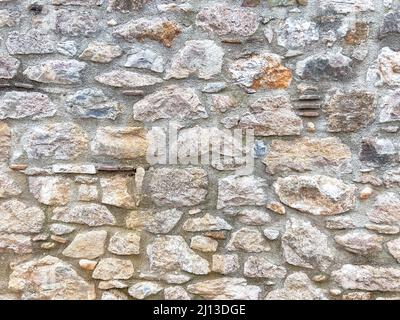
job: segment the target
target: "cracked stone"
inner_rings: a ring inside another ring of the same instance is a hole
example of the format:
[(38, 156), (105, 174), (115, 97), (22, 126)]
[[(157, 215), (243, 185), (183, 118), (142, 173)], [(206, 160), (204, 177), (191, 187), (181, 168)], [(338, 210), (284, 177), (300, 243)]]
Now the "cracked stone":
[(239, 268), (240, 266), (239, 262), (239, 258), (237, 254), (214, 254), (212, 257), (212, 271), (215, 272), (219, 273), (224, 275), (236, 272)]

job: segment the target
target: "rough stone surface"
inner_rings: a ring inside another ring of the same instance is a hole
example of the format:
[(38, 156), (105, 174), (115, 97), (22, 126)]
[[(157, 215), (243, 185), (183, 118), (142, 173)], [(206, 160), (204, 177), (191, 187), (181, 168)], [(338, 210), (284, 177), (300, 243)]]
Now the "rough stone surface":
[(135, 40), (142, 41), (149, 39), (157, 41), (161, 43), (167, 47), (171, 47), (174, 40), (181, 32), (181, 28), (173, 21), (168, 20), (164, 18), (155, 18), (153, 19), (141, 18), (139, 19), (135, 19), (128, 22), (115, 28), (113, 35), (120, 37), (127, 41), (132, 42)]
[(251, 176), (227, 176), (229, 177), (220, 180), (218, 186), (218, 197), (217, 208), (232, 207), (240, 206), (253, 205), (258, 206), (265, 205), (267, 200), (266, 198), (265, 191), (266, 181), (257, 177)]
[(258, 27), (258, 19), (256, 14), (249, 10), (242, 8), (233, 8), (229, 6), (216, 4), (218, 5), (203, 8), (198, 14), (196, 18), (196, 25), (210, 32), (214, 32), (219, 35), (250, 36), (256, 32)]
[(304, 272), (297, 272), (290, 275), (286, 278), (283, 289), (274, 290), (268, 293), (265, 299), (268, 300), (328, 300), (327, 296), (325, 291), (315, 286), (307, 276)]
[(266, 299), (399, 300), (400, 174), (400, 1), (388, 0), (168, 0), (0, 0), (0, 299), (197, 300), (208, 299)]
[(361, 290), (370, 291), (393, 292), (400, 292), (400, 268), (382, 267), (378, 267), (366, 265), (355, 265), (347, 264), (342, 266), (339, 270), (337, 270), (332, 273), (333, 278), (344, 290)]
[(171, 62), (166, 71), (166, 79), (174, 78), (177, 79), (182, 79), (194, 74), (201, 79), (210, 79), (214, 76), (218, 75), (221, 71), (223, 61), (224, 51), (214, 41), (208, 40), (191, 40), (186, 42), (184, 47), (173, 57)]
[(149, 173), (148, 189), (150, 196), (157, 206), (175, 206), (179, 207), (196, 205), (202, 203), (205, 199), (207, 192), (208, 180), (206, 171), (199, 168), (177, 169), (163, 168), (165, 169), (157, 169)]
[(346, 212), (354, 208), (355, 202), (355, 191), (356, 189), (354, 185), (348, 185), (337, 179), (324, 176), (316, 175), (314, 176), (291, 176), (284, 178), (278, 178), (275, 187), (275, 191), (281, 201), (287, 205), (302, 212), (309, 213), (318, 216), (334, 215)]
[(126, 224), (128, 228), (133, 229), (137, 229), (142, 228), (147, 231), (156, 234), (166, 234), (170, 232), (177, 224), (180, 220), (183, 214), (180, 210), (174, 209), (168, 210), (162, 210), (154, 212), (146, 211), (134, 211), (130, 212), (126, 220)]
[(40, 30), (33, 29), (26, 32), (21, 33), (16, 31), (9, 33), (6, 42), (6, 46), (9, 53), (14, 55), (15, 54), (25, 55), (32, 54), (49, 54), (55, 52), (55, 43), (49, 34), (40, 31)]
[(0, 79), (10, 79), (14, 78), (17, 74), (20, 66), (20, 61), (17, 59), (10, 56), (0, 56)]
[(37, 207), (29, 207), (22, 202), (14, 199), (4, 202), (0, 206), (0, 232), (21, 233), (39, 233), (42, 229), (43, 225), (45, 221), (45, 215), (43, 211)]
[(229, 72), (234, 82), (244, 88), (252, 90), (263, 89), (285, 89), (290, 86), (292, 79), (292, 71), (284, 66), (282, 63), (282, 57), (276, 54), (270, 53), (264, 53), (260, 54), (250, 54), (250, 55), (239, 59), (230, 64), (229, 68)]
[(223, 278), (219, 279), (213, 280), (208, 280), (189, 285), (187, 290), (191, 293), (196, 294), (206, 299), (215, 300), (258, 300), (259, 294), (261, 289), (257, 286), (253, 285), (248, 285), (244, 278)]
[(145, 98), (134, 104), (133, 109), (134, 118), (140, 121), (149, 122), (161, 119), (199, 119), (207, 117), (207, 112), (205, 108), (202, 104), (196, 92), (190, 88), (182, 88), (174, 85), (165, 88), (150, 95), (145, 97)]
[(128, 279), (132, 277), (134, 272), (134, 268), (132, 262), (129, 260), (113, 258), (102, 258), (99, 262), (93, 272), (92, 277), (95, 279), (105, 280), (109, 280)]
[(86, 232), (77, 234), (73, 240), (63, 252), (63, 255), (69, 257), (76, 258), (95, 259), (104, 254), (104, 248), (105, 242), (107, 235), (107, 231), (90, 231)]
[(95, 299), (95, 294), (94, 285), (88, 283), (67, 263), (53, 256), (46, 256), (40, 259), (33, 260), (16, 265), (11, 273), (8, 285), (11, 289), (21, 292), (21, 298), (25, 300), (91, 300)]
[(205, 274), (209, 273), (209, 263), (202, 257), (194, 253), (194, 251), (190, 249), (188, 245), (181, 236), (160, 236), (155, 239), (154, 242), (147, 247), (147, 253), (149, 257), (151, 269), (159, 272), (178, 271), (180, 270), (195, 274)]
[(369, 124), (374, 118), (374, 95), (371, 93), (363, 91), (358, 91), (346, 92), (336, 91), (330, 98), (325, 105), (323, 110), (327, 117), (327, 130), (330, 132), (350, 132), (357, 131)]
[(114, 217), (109, 210), (105, 206), (97, 204), (79, 204), (70, 208), (66, 207), (59, 208), (55, 209), (51, 219), (69, 223), (73, 223), (84, 224), (90, 226), (114, 225), (116, 221)]
[(29, 79), (37, 82), (51, 84), (49, 83), (64, 85), (76, 84), (81, 82), (81, 73), (84, 68), (85, 70), (86, 64), (75, 60), (49, 60), (51, 61), (44, 62), (38, 65), (31, 66), (25, 69), (24, 74)]
[(329, 268), (334, 258), (333, 252), (328, 243), (328, 237), (309, 222), (293, 218), (287, 222), (285, 232), (282, 237), (282, 244), (284, 257), (289, 264), (306, 268), (319, 268), (323, 271)]
[[(286, 96), (268, 96), (258, 100), (251, 105), (248, 111), (233, 119), (233, 124), (229, 126), (229, 128), (252, 129), (254, 130), (254, 134), (258, 136), (296, 136), (300, 135), (303, 128), (302, 119), (296, 115), (290, 102)], [(225, 121), (230, 119), (228, 116)]]
[(331, 169), (335, 170), (343, 168), (351, 162), (351, 152), (349, 147), (343, 144), (338, 138), (333, 138), (314, 139), (306, 138), (290, 141), (273, 140), (268, 153), (264, 161), (268, 171), (273, 174), (289, 171), (303, 172), (310, 171), (315, 171), (321, 168), (325, 170)]
[(338, 235), (334, 238), (337, 243), (342, 246), (348, 251), (353, 253), (366, 255), (367, 254), (374, 253), (378, 252), (382, 250), (382, 242), (383, 238), (367, 231), (352, 231), (342, 235)]
[(146, 137), (146, 133), (144, 129), (139, 127), (121, 127), (117, 128), (108, 126), (97, 129), (95, 138), (91, 145), (91, 149), (95, 155), (107, 156), (118, 159), (134, 159), (144, 157), (147, 151), (148, 143)]

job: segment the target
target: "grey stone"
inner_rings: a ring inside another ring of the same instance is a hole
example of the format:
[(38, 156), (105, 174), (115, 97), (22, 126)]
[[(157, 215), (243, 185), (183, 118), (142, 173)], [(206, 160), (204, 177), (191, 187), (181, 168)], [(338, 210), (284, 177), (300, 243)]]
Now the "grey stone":
[(56, 44), (53, 39), (51, 35), (40, 30), (35, 29), (31, 29), (26, 32), (22, 32), (14, 31), (9, 33), (5, 44), (9, 53), (14, 55), (15, 54), (27, 55), (30, 54), (47, 54), (54, 53)]

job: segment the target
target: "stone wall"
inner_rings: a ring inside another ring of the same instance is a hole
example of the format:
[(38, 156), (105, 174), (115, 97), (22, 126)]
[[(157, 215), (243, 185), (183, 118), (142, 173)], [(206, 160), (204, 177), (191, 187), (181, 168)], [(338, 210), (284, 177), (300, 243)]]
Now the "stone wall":
[[(400, 179), (398, 134), (400, 115), (400, 3), (396, 0), (180, 0), (0, 0), (0, 299), (395, 299), (400, 297)], [(250, 171), (239, 171), (245, 159), (219, 150), (224, 161), (200, 162), (152, 163), (148, 153), (172, 127), (178, 132), (177, 148), (192, 147), (202, 139), (230, 141), (236, 152), (249, 151), (254, 163)], [(228, 136), (237, 128), (256, 134), (253, 142), (244, 148), (241, 139)]]

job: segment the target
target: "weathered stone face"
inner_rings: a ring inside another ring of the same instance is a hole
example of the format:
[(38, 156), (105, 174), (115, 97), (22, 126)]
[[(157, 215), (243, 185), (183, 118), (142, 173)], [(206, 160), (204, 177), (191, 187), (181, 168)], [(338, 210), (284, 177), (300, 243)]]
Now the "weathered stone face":
[(122, 70), (114, 70), (116, 71), (111, 71), (100, 75), (95, 77), (95, 80), (102, 84), (118, 88), (134, 88), (150, 86), (163, 82), (160, 78), (149, 75), (133, 72)]
[(110, 99), (106, 96), (102, 90), (96, 89), (89, 89), (91, 88), (80, 90), (75, 93), (67, 98), (66, 103), (66, 110), (76, 117), (83, 118), (106, 119), (110, 119), (115, 120), (119, 116), (122, 111), (122, 105), (118, 102)]
[(326, 170), (330, 168), (334, 169), (343, 168), (349, 165), (351, 158), (351, 150), (337, 138), (312, 139), (308, 138), (304, 138), (299, 140), (289, 141), (273, 140), (264, 162), (267, 168), (267, 172), (274, 174), (289, 171), (295, 171), (299, 172), (312, 171), (320, 169)]
[[(31, 300), (91, 300), (95, 299), (95, 295), (94, 286), (85, 281), (72, 267), (72, 266), (53, 256), (46, 256), (43, 258), (22, 263), (14, 267), (8, 284), (11, 289), (18, 291), (22, 293), (22, 299)], [(48, 284), (50, 280), (53, 285), (49, 288)]]
[(400, 85), (400, 53), (392, 50), (387, 47), (383, 47), (379, 55), (377, 60), (378, 68), (377, 72), (380, 78), (381, 83), (386, 84), (390, 86), (396, 86)]
[(80, 204), (74, 206), (70, 208), (64, 207), (55, 209), (53, 214), (52, 219), (69, 223), (85, 224), (86, 225), (91, 226), (114, 225), (116, 222), (114, 217), (108, 209), (104, 206), (96, 204)]
[(153, 299), (182, 300), (216, 299), (345, 300), (400, 299), (400, 141), (400, 41), (400, 2), (363, 0), (179, 0), (0, 0), (0, 299), (70, 300), (74, 299), (123, 300)]
[(221, 36), (229, 35), (238, 36), (249, 36), (255, 33), (258, 27), (258, 19), (257, 15), (248, 9), (238, 8), (232, 8), (229, 6), (216, 4), (215, 6), (203, 8), (198, 14), (196, 18), (196, 25), (211, 33), (215, 33)]
[(80, 233), (76, 235), (76, 236), (66, 249), (65, 248), (62, 255), (73, 258), (79, 258), (94, 259), (104, 254), (104, 248), (105, 242), (107, 235), (107, 231), (90, 231), (88, 232)]
[(132, 20), (126, 23), (115, 28), (113, 32), (114, 36), (120, 37), (129, 42), (132, 42), (136, 40), (140, 41), (144, 41), (145, 39), (149, 39), (157, 41), (161, 43), (167, 47), (171, 47), (174, 39), (181, 33), (181, 29), (175, 22), (168, 20), (164, 18), (157, 18), (151, 19), (141, 18), (136, 20)]
[(96, 155), (107, 156), (112, 158), (129, 160), (130, 159), (136, 159), (145, 156), (148, 145), (145, 130), (139, 127), (124, 127), (120, 128), (112, 127), (104, 127), (98, 129), (94, 140), (91, 146), (92, 152)]
[(316, 81), (325, 80), (343, 80), (351, 76), (353, 72), (352, 67), (352, 59), (340, 53), (329, 53), (324, 55), (317, 55), (311, 56), (297, 63), (296, 70), (297, 75), (302, 79), (307, 80), (312, 80)]
[(18, 59), (8, 56), (0, 56), (0, 79), (10, 79), (14, 78), (17, 74), (20, 66), (20, 62)]
[(98, 23), (96, 14), (92, 11), (81, 11), (65, 9), (59, 9), (56, 13), (56, 32), (63, 35), (75, 37), (82, 36), (86, 37), (91, 35), (97, 31), (98, 27)]
[(194, 75), (201, 79), (209, 79), (221, 73), (221, 68), (222, 68), (224, 52), (222, 48), (217, 45), (214, 41), (208, 40), (191, 40), (186, 42), (184, 47), (173, 57), (170, 64), (166, 70), (166, 79), (172, 79), (170, 78), (180, 79), (187, 78), (191, 75)]
[(263, 53), (261, 54), (252, 54), (246, 57), (238, 59), (229, 66), (229, 71), (234, 82), (240, 86), (251, 90), (264, 89), (285, 89), (290, 86), (292, 79), (292, 71), (284, 66), (282, 64), (282, 58), (278, 55), (270, 53)]
[(205, 259), (194, 253), (189, 247), (185, 241), (181, 236), (160, 236), (155, 239), (154, 242), (147, 247), (147, 252), (150, 262), (150, 268), (155, 271), (161, 272), (176, 271), (180, 270), (195, 274), (205, 274), (209, 273), (209, 263)]
[(29, 159), (37, 159), (45, 157), (60, 160), (64, 160), (75, 159), (87, 151), (87, 137), (85, 132), (77, 125), (70, 123), (58, 123), (56, 124), (40, 125), (31, 129), (23, 138), (23, 147)]
[(268, 300), (328, 300), (327, 296), (325, 291), (315, 286), (307, 276), (304, 272), (297, 272), (288, 276), (285, 281), (283, 289), (274, 290), (268, 293), (265, 299)]
[(328, 237), (309, 222), (292, 218), (286, 223), (286, 230), (282, 238), (283, 253), (287, 263), (293, 265), (312, 269), (316, 268), (323, 271), (327, 270), (333, 261), (334, 257), (333, 252), (328, 243)]
[(102, 42), (91, 42), (82, 53), (79, 57), (83, 60), (86, 60), (94, 62), (102, 63), (106, 63), (110, 62), (114, 59), (122, 55), (123, 51), (119, 46), (106, 43)]
[(330, 132), (352, 132), (357, 131), (366, 126), (374, 119), (374, 94), (364, 91), (341, 92), (337, 91), (332, 95), (324, 106), (323, 110), (327, 118), (327, 130)]
[(262, 179), (252, 176), (230, 176), (220, 180), (218, 187), (218, 199), (217, 208), (221, 209), (222, 208), (232, 206), (234, 207), (239, 206), (253, 205), (260, 206), (266, 204), (267, 199), (265, 192), (266, 182)]
[(334, 281), (336, 281), (343, 289), (348, 290), (383, 291), (382, 292), (400, 292), (400, 269), (387, 267), (377, 267), (366, 265), (354, 265), (346, 264), (340, 269), (332, 273)]
[(208, 180), (206, 171), (198, 168), (178, 169), (162, 168), (164, 169), (156, 169), (148, 174), (148, 191), (151, 198), (157, 206), (174, 206), (179, 207), (196, 205), (201, 203), (205, 200), (207, 193)]
[(52, 103), (48, 96), (40, 93), (29, 93), (14, 91), (8, 92), (1, 98), (0, 107), (0, 119), (8, 119), (6, 118), (15, 119), (30, 118), (34, 120), (42, 118), (51, 117), (55, 115), (56, 111), (56, 107), (54, 103)]
[(136, 230), (142, 228), (147, 231), (156, 234), (167, 234), (174, 228), (181, 218), (184, 213), (176, 209), (171, 209), (169, 210), (163, 210), (155, 212), (143, 211), (131, 211), (126, 220), (126, 224), (128, 228)]
[(145, 98), (134, 104), (133, 109), (134, 118), (139, 121), (150, 122), (161, 119), (195, 119), (206, 118), (208, 117), (206, 109), (202, 104), (197, 94), (193, 89), (187, 88), (181, 88), (177, 86), (170, 86), (163, 89), (145, 97)]
[(26, 32), (21, 33), (17, 31), (11, 32), (8, 36), (6, 42), (6, 46), (9, 53), (14, 55), (15, 54), (27, 55), (30, 54), (49, 54), (55, 52), (55, 43), (50, 34), (42, 32), (38, 30), (33, 29)]
[[(241, 114), (237, 120), (229, 127), (234, 128), (249, 129), (253, 129), (256, 136), (290, 136), (294, 135), (295, 136), (300, 135), (303, 128), (303, 126), (301, 118), (295, 114), (292, 106), (286, 96), (275, 96), (273, 97), (267, 97), (259, 99), (251, 105), (248, 112)], [(226, 120), (230, 120), (227, 116)]]
[(75, 84), (81, 82), (81, 73), (84, 68), (85, 70), (86, 64), (75, 60), (49, 60), (51, 61), (44, 62), (38, 65), (32, 66), (25, 69), (24, 74), (29, 79), (34, 81), (43, 83), (64, 84)]
[(248, 285), (244, 278), (222, 278), (214, 280), (209, 280), (192, 284), (188, 286), (188, 292), (199, 295), (205, 299), (216, 300), (258, 300), (259, 294), (261, 289), (257, 286), (252, 285)]
[(275, 184), (275, 192), (283, 203), (302, 212), (309, 213), (317, 216), (332, 215), (340, 214), (348, 211), (354, 208), (355, 204), (355, 186), (346, 184), (337, 179), (324, 176), (315, 175), (317, 176), (290, 176), (286, 178), (279, 178)]

